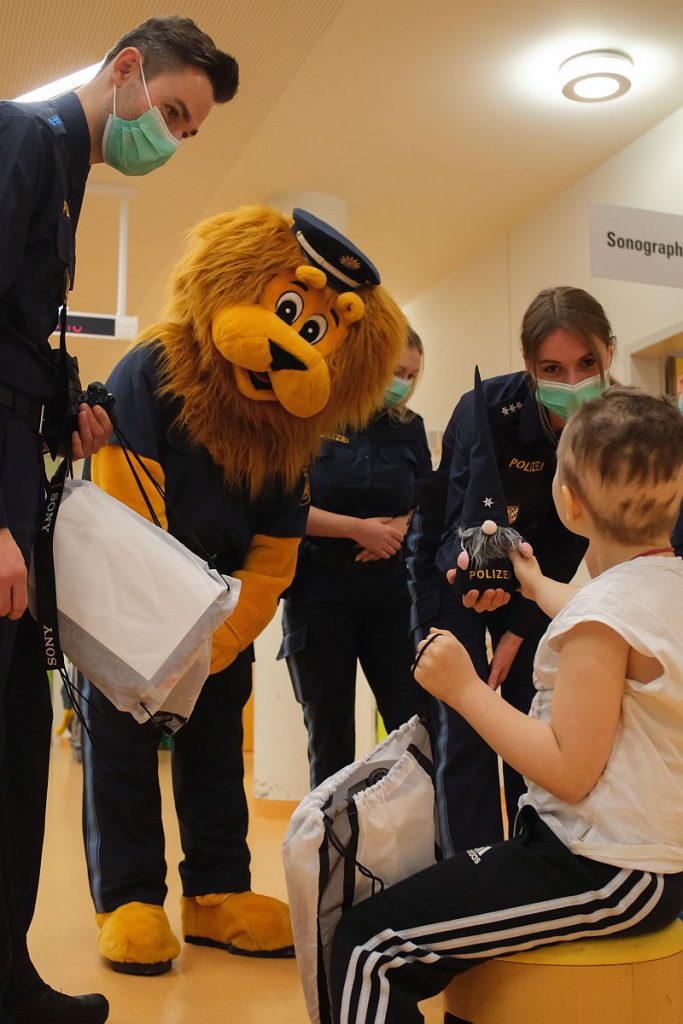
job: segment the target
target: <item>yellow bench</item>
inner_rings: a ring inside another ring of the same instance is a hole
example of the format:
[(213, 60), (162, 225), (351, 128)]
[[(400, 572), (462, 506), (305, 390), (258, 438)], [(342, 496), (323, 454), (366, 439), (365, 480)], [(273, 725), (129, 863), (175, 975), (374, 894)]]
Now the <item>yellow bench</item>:
[(473, 1024), (683, 1024), (683, 921), (679, 920), (662, 930), (645, 936), (573, 941), (545, 947), (486, 962), (455, 978), (445, 991), (445, 1011)]

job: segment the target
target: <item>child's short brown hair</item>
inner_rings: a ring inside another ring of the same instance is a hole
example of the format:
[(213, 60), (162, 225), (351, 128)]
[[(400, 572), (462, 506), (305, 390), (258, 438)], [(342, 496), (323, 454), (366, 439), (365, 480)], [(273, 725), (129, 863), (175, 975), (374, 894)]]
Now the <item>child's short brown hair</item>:
[(599, 398), (585, 402), (564, 427), (558, 450), (558, 473), (560, 482), (569, 486), (587, 508), (597, 527), (604, 536), (623, 544), (640, 544), (671, 530), (679, 513), (683, 487), (683, 416), (666, 398), (653, 396), (633, 387), (613, 386)]

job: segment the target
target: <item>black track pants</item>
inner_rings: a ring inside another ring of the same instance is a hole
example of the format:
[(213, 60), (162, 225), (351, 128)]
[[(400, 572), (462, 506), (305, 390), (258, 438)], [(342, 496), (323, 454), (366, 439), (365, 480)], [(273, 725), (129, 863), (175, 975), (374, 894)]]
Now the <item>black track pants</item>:
[(652, 931), (671, 923), (678, 916), (683, 900), (683, 874), (662, 875), (606, 865), (573, 855), (551, 832), (529, 806), (519, 814), (518, 833), (514, 838), (491, 847), (461, 852), (357, 905), (344, 915), (335, 935), (332, 959), (334, 1024), (418, 1024), (424, 1020), (417, 1003), (442, 991), (454, 976), (485, 959), (570, 939)]

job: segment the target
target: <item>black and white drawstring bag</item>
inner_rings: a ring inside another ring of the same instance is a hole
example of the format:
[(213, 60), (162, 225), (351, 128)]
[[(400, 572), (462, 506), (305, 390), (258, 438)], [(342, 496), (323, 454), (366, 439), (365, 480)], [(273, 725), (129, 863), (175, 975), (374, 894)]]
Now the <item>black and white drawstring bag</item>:
[(435, 829), (433, 769), (428, 731), (417, 715), (392, 733), (367, 756), (332, 775), (302, 800), (291, 820), (283, 845), (283, 856), (298, 968), (310, 1019), (313, 1024), (328, 1024), (331, 1020), (328, 979), (330, 951), (334, 933), (344, 910), (373, 894), (436, 862), (437, 840)]

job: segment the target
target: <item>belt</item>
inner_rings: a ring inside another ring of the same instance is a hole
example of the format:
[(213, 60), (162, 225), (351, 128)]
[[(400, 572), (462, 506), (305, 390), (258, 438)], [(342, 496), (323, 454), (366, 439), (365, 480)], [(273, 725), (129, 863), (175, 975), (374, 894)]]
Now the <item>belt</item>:
[(35, 431), (40, 432), (43, 412), (43, 406), (40, 402), (30, 399), (21, 392), (9, 386), (0, 383), (0, 405), (12, 410), (16, 416), (25, 420)]

